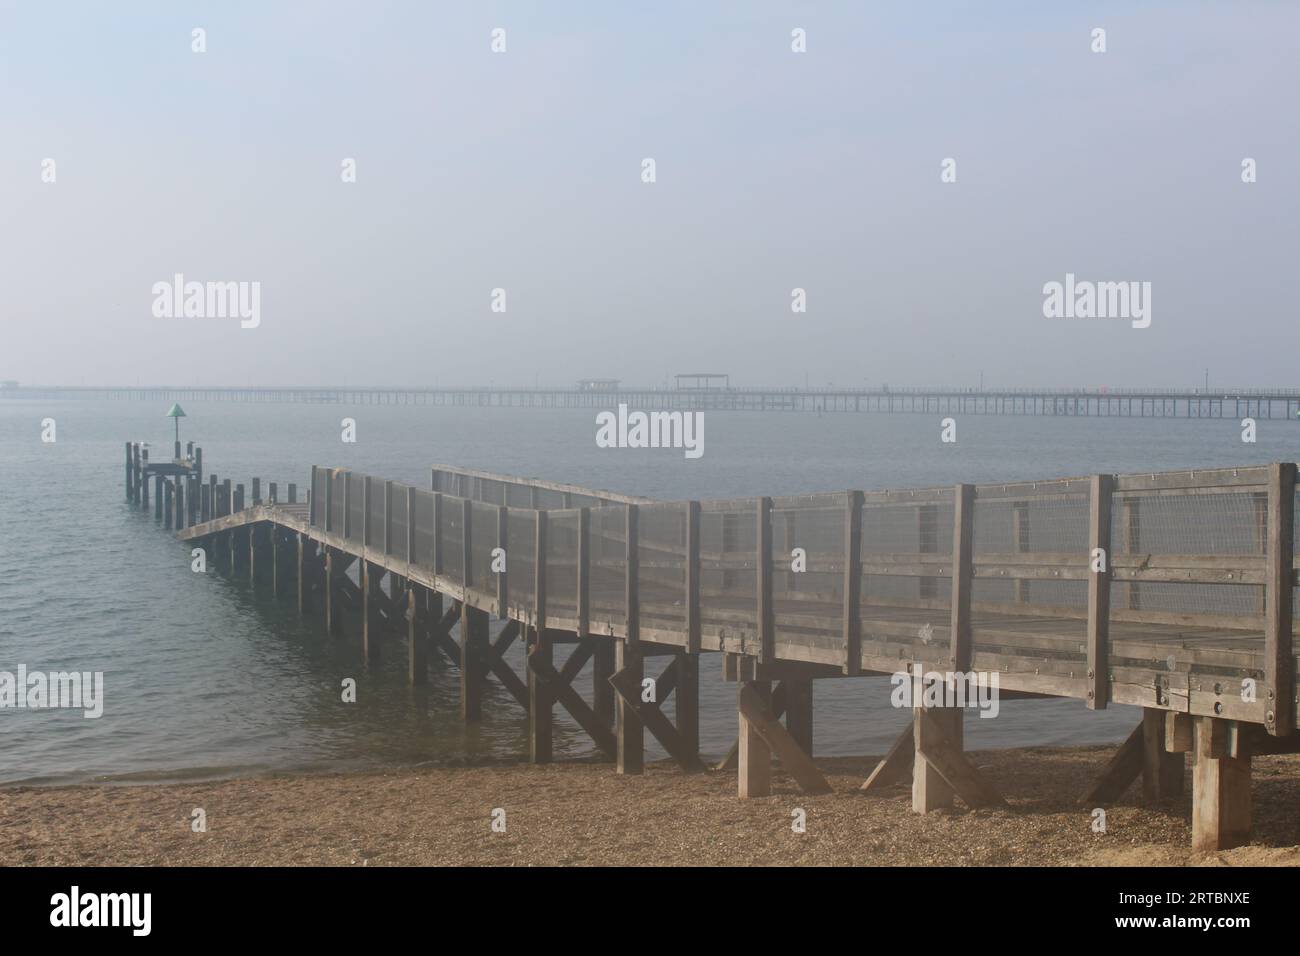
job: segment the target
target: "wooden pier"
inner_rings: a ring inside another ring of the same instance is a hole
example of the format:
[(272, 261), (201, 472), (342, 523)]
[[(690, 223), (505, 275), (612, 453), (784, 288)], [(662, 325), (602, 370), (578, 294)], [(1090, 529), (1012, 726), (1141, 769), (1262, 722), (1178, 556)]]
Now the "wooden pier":
[[(357, 632), (368, 663), (404, 642), (410, 682), (425, 683), (430, 654), (445, 654), (459, 670), (461, 717), (478, 720), (486, 680), (497, 679), (529, 716), (528, 759), (551, 760), (553, 709), (560, 706), (624, 775), (642, 771), (646, 730), (686, 773), (707, 769), (699, 753), (699, 654), (722, 653), (725, 677), (737, 687), (738, 741), (715, 769), (735, 771), (740, 798), (769, 794), (773, 756), (807, 793), (827, 790), (812, 747), (815, 681), (901, 674), (997, 674), (1000, 701), (1074, 697), (1093, 710), (1124, 703), (1143, 708), (1142, 718), (1090, 791), (1080, 795), (1081, 813), (1117, 800), (1140, 776), (1144, 801), (1161, 801), (1182, 792), (1185, 756), (1192, 754), (1193, 842), (1197, 849), (1224, 849), (1250, 840), (1250, 757), (1298, 750), (1293, 607), (1296, 583), (1295, 463), (1244, 468), (727, 500), (663, 502), (437, 464), (425, 489), (336, 468), (313, 467), (306, 501), (253, 479), (252, 490), (191, 471), (173, 477), (173, 525), (221, 567), (264, 579), (335, 633)], [(911, 778), (914, 810), (1006, 804), (963, 752), (962, 710), (914, 701), (913, 720), (861, 787), (868, 792)], [(140, 503), (139, 458), (128, 445), (127, 497)], [(502, 655), (517, 640), (527, 645), (526, 673), (515, 674)], [(593, 697), (584, 700), (572, 682), (589, 661), (594, 668)]]

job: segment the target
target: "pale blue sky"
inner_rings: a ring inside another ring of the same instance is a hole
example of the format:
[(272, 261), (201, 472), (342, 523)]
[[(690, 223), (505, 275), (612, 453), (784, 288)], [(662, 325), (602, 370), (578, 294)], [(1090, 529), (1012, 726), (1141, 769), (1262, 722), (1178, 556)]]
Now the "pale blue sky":
[[(0, 376), (35, 383), (565, 383), (589, 375), (652, 383), (699, 367), (730, 372), (736, 384), (976, 384), (1079, 386), (1200, 383), (1206, 365), (1217, 384), (1295, 384), (1297, 237), (1300, 221), (1298, 4), (898, 3), (71, 3), (0, 3)], [(1069, 272), (1084, 278), (1153, 282), (1153, 325), (1043, 318), (1041, 286)], [(242, 331), (237, 320), (154, 319), (150, 286), (179, 272), (191, 279), (261, 281), (261, 327)], [(808, 314), (790, 313), (790, 289), (807, 288)], [(491, 288), (507, 288), (508, 313), (489, 312)], [(508, 53), (489, 52), (491, 28), (506, 28)], [(1258, 160), (1259, 182), (1239, 181), (1244, 156)], [(358, 160), (358, 183), (339, 181), (344, 156)], [(940, 183), (940, 161), (957, 159), (958, 183)], [(792, 28), (807, 29), (808, 53), (790, 52)], [(658, 182), (640, 182), (641, 158), (656, 158)], [(1090, 52), (1090, 30), (1107, 29), (1107, 53)], [(189, 51), (194, 26), (207, 29), (207, 53)], [(43, 158), (57, 160), (57, 183), (40, 182)]]

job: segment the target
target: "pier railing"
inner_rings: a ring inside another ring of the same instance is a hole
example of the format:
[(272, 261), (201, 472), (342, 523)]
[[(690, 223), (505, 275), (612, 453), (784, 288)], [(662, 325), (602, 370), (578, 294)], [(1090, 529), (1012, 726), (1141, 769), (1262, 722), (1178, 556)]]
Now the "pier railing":
[[(440, 467), (430, 491), (341, 469), (313, 468), (310, 525), (434, 574), (450, 593), (474, 597), (504, 616), (636, 640), (833, 665), (848, 673), (895, 668), (912, 660), (947, 662), (958, 669), (1024, 670), (1029, 658), (1037, 686), (1103, 707), (1109, 699), (1156, 704), (1212, 689), (1218, 714), (1265, 723), (1294, 720), (1295, 465), (1285, 464), (1247, 468), (1062, 479), (1017, 483), (686, 502), (657, 502)], [(1236, 692), (1243, 677), (1259, 684), (1254, 701)]]

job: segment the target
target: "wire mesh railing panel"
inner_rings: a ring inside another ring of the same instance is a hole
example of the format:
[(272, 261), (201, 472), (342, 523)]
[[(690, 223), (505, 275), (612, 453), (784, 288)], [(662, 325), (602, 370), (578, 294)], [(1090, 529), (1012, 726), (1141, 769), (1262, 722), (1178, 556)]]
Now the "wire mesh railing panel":
[(577, 563), (579, 542), (580, 516), (577, 511), (556, 511), (548, 514), (546, 542), (545, 572), (548, 615), (553, 617), (577, 618), (577, 586), (578, 580)]
[[(1068, 607), (1082, 612), (1087, 606), (1087, 581), (1051, 577), (1051, 564), (1061, 564), (1063, 574), (1088, 566), (1090, 499), (1078, 480), (1069, 483), (1073, 490), (1055, 494), (1052, 482), (1045, 482), (1042, 495), (1016, 497), (975, 498), (972, 546), (976, 562), (994, 555), (1011, 566), (1023, 565), (1027, 574), (1021, 578), (1012, 573), (996, 577), (977, 577), (972, 588), (972, 598), (976, 603), (1013, 605), (1012, 610), (1030, 604), (1046, 608)], [(1043, 575), (1030, 578), (1029, 571), (1043, 571)]]
[[(864, 621), (872, 617), (887, 618), (894, 613), (879, 608), (934, 608), (947, 606), (950, 596), (950, 582), (946, 572), (951, 562), (954, 507), (952, 499), (878, 503), (870, 501), (865, 503), (861, 520), (861, 559), (865, 567), (860, 596)], [(924, 574), (920, 571), (935, 565), (936, 574)], [(906, 573), (890, 572), (891, 565)], [(881, 573), (872, 573), (873, 566)]]
[(493, 560), (493, 552), (498, 546), (498, 506), (484, 504), (479, 502), (471, 502), (470, 554), (471, 566), (468, 576), (472, 586), (477, 590), (489, 593), (495, 593), (497, 585), (495, 573), (492, 568)]
[(463, 499), (450, 495), (444, 495), (442, 503), (442, 518), (439, 550), (444, 574), (454, 581), (464, 583), (463, 538), (464, 532), (462, 508)]
[(349, 540), (361, 542), (363, 536), (365, 509), (365, 476), (348, 472), (347, 477), (348, 513), (349, 526), (347, 536)]
[(700, 508), (701, 623), (704, 628), (737, 629), (747, 634), (757, 633), (757, 502), (703, 502)]
[(414, 553), (411, 558), (412, 562), (430, 571), (434, 570), (434, 493), (416, 489), (413, 498), (413, 505), (410, 519), (414, 525)]
[(1165, 493), (1116, 493), (1112, 506), (1112, 547), (1117, 553), (1235, 555), (1263, 554), (1266, 538), (1267, 494), (1263, 491), (1243, 491), (1208, 488), (1186, 491), (1178, 490)]
[(638, 587), (641, 604), (640, 626), (644, 629), (655, 628), (684, 632), (686, 627), (687, 505), (679, 503), (659, 505), (643, 505), (638, 508)]
[(347, 477), (347, 471), (336, 470), (330, 474), (329, 480), (332, 487), (331, 492), (332, 496), (331, 511), (329, 526), (333, 534), (342, 535), (344, 531), (346, 511), (345, 506), (345, 492)]
[(841, 647), (843, 636), (846, 524), (848, 517), (847, 494), (815, 494), (774, 500), (771, 512), (771, 554), (773, 598), (778, 634), (812, 646)]
[(407, 493), (408, 486), (398, 483), (394, 483), (392, 491), (391, 522), (390, 526), (387, 553), (393, 556), (406, 559), (408, 546)]
[(316, 527), (324, 528), (327, 522), (326, 505), (329, 498), (327, 491), (330, 479), (330, 473), (328, 469), (318, 467), (313, 470), (312, 489), (312, 506), (311, 510), (314, 517), (312, 524)]
[(507, 541), (506, 550), (508, 558), (507, 572), (508, 576), (509, 599), (512, 604), (528, 607), (534, 607), (536, 562), (536, 512), (526, 508), (510, 508), (507, 517)]
[(592, 621), (608, 621), (620, 623), (626, 620), (626, 508), (593, 508), (590, 513), (590, 613)]

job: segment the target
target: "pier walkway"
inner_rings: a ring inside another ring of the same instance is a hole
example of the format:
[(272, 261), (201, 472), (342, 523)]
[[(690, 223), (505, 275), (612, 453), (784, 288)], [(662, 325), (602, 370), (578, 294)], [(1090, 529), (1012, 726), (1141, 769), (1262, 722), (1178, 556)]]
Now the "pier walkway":
[[(1120, 703), (1143, 707), (1143, 717), (1081, 804), (1089, 808), (1115, 801), (1140, 777), (1144, 801), (1161, 801), (1182, 793), (1185, 755), (1193, 754), (1193, 842), (1200, 849), (1227, 848), (1250, 839), (1250, 756), (1298, 750), (1293, 608), (1296, 581), (1295, 464), (1243, 468), (726, 500), (662, 502), (535, 480), (434, 465), (427, 489), (336, 468), (313, 467), (308, 500), (253, 490), (195, 472), (177, 478), (168, 521), (219, 565), (270, 578), (275, 592), (295, 592), (301, 611), (321, 611), (331, 633), (359, 629), (365, 660), (374, 661), (395, 634), (404, 637), (411, 682), (425, 682), (430, 653), (445, 653), (460, 669), (462, 717), (478, 719), (484, 682), (494, 676), (529, 714), (529, 759), (550, 760), (553, 710), (560, 705), (624, 774), (640, 772), (647, 729), (686, 772), (706, 769), (699, 754), (698, 665), (700, 653), (722, 653), (726, 679), (737, 682), (738, 741), (717, 767), (736, 770), (742, 798), (769, 793), (772, 756), (809, 793), (828, 789), (812, 754), (814, 681), (877, 675), (971, 675), (971, 687), (996, 685), (999, 700), (1074, 697), (1093, 710)], [(1006, 803), (962, 752), (962, 711), (915, 698), (914, 720), (862, 786), (868, 791), (911, 778), (914, 809)], [(501, 654), (518, 639), (528, 646), (526, 674), (515, 674)], [(592, 700), (579, 696), (571, 681), (590, 662), (594, 671)], [(126, 494), (133, 499), (130, 445)], [(672, 696), (673, 719), (661, 707)]]

